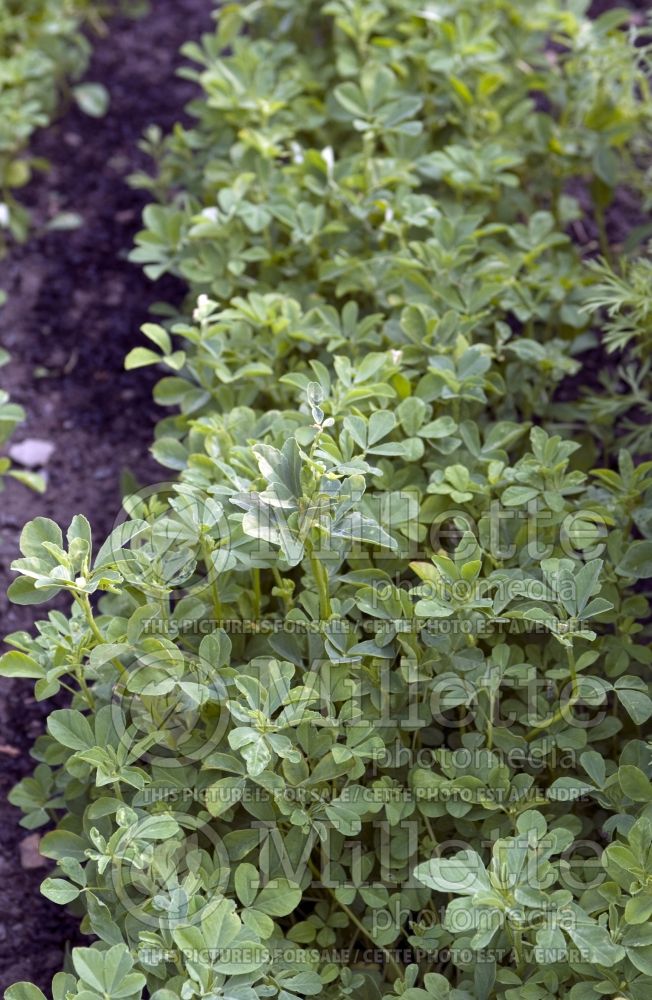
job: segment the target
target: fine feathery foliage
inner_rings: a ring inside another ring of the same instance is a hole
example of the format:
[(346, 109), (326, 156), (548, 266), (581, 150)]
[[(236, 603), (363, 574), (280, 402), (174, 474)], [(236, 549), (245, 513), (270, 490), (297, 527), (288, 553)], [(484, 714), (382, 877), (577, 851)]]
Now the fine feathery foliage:
[[(0, 675), (34, 679), (37, 699), (69, 691), (71, 707), (53, 711), (35, 747), (36, 771), (10, 793), (29, 830), (45, 828), (41, 851), (56, 863), (41, 891), (78, 914), (90, 942), (52, 982), (54, 1000), (248, 1000), (304, 997), (423, 1000), (596, 1000), (603, 996), (647, 1000), (652, 988), (652, 768), (646, 730), (652, 714), (647, 590), (652, 573), (652, 470), (640, 436), (619, 442), (616, 426), (596, 468), (591, 418), (578, 398), (586, 349), (613, 351), (643, 380), (650, 333), (641, 259), (616, 267), (603, 216), (619, 182), (642, 188), (650, 111), (645, 40), (627, 35), (623, 11), (589, 22), (585, 2), (465, 0), (418, 6), (409, 0), (261, 0), (222, 7), (215, 34), (188, 48), (203, 94), (192, 105), (196, 126), (146, 138), (159, 163), (155, 179), (135, 178), (156, 193), (133, 255), (153, 278), (170, 270), (188, 281), (193, 307), (184, 317), (162, 307), (127, 366), (163, 365), (155, 399), (175, 412), (160, 423), (152, 452), (177, 478), (128, 497), (110, 538), (95, 546), (85, 517), (75, 516), (66, 533), (42, 517), (24, 527), (11, 598), (37, 605), (67, 591), (71, 613), (51, 612), (36, 635), (14, 633)], [(592, 195), (603, 261), (588, 267), (566, 232), (580, 216), (579, 186)], [(23, 982), (8, 989), (7, 1000), (43, 1000), (38, 988)], [(554, 393), (570, 377), (579, 388), (561, 408)]]

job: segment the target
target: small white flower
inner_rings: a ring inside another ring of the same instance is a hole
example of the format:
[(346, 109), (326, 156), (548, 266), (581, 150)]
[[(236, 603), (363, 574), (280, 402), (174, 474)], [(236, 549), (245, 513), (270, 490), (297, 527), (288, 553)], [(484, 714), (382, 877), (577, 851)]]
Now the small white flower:
[(420, 13), (420, 15), (424, 20), (432, 22), (438, 22), (442, 20), (442, 14), (435, 9), (430, 7), (425, 7)]
[(210, 300), (206, 294), (200, 294), (197, 300), (197, 306), (193, 313), (193, 317), (195, 321), (201, 321), (208, 313), (210, 306)]
[(403, 354), (402, 350), (398, 350), (392, 349), (390, 353), (392, 360), (396, 365), (402, 360)]
[(321, 150), (322, 157), (327, 167), (327, 169), (329, 176), (332, 172), (334, 167), (334, 152), (332, 147), (328, 146)]
[(75, 585), (79, 588), (83, 588), (85, 587), (87, 583), (87, 579), (83, 576), (78, 576), (75, 581)]
[(9, 208), (3, 201), (0, 205), (0, 227), (7, 228), (10, 222), (10, 213)]

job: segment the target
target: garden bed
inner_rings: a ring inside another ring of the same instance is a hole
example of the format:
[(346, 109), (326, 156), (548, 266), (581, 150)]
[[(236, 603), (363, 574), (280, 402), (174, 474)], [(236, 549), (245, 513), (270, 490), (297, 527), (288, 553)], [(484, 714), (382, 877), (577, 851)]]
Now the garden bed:
[[(139, 227), (141, 209), (148, 199), (128, 188), (124, 178), (133, 171), (146, 165), (144, 158), (136, 150), (137, 141), (145, 126), (155, 120), (166, 130), (180, 115), (180, 109), (191, 92), (188, 84), (174, 80), (172, 55), (183, 41), (198, 35), (202, 27), (209, 25), (206, 0), (186, 0), (181, 18), (176, 3), (174, 13), (158, 8), (145, 22), (115, 22), (110, 35), (98, 46), (89, 78), (103, 82), (112, 94), (113, 102), (107, 118), (97, 121), (84, 120), (75, 112), (68, 113), (53, 130), (39, 137), (35, 150), (53, 162), (54, 168), (46, 183), (41, 182), (30, 190), (35, 216), (41, 227), (59, 212), (76, 212), (83, 218), (83, 226), (70, 232), (53, 231), (43, 232), (12, 258), (0, 271), (0, 287), (4, 284), (10, 294), (9, 304), (0, 318), (0, 343), (11, 351), (12, 363), (5, 373), (5, 382), (15, 400), (23, 403), (28, 412), (28, 423), (22, 428), (18, 438), (39, 438), (54, 445), (54, 451), (46, 466), (49, 490), (44, 497), (28, 495), (18, 483), (9, 483), (3, 498), (0, 526), (3, 530), (0, 546), (0, 570), (3, 586), (0, 600), (6, 632), (29, 626), (35, 617), (31, 608), (18, 608), (7, 603), (3, 593), (10, 578), (7, 566), (18, 553), (15, 542), (18, 531), (26, 520), (42, 513), (65, 527), (76, 512), (83, 511), (88, 515), (100, 544), (110, 529), (120, 505), (119, 479), (121, 471), (126, 468), (134, 469), (140, 482), (154, 482), (169, 475), (174, 478), (177, 469), (187, 476), (186, 483), (197, 484), (184, 466), (189, 458), (193, 476), (201, 481), (202, 470), (208, 467), (209, 448), (200, 457), (205, 464), (197, 463), (192, 469), (192, 460), (197, 458), (197, 441), (187, 443), (192, 434), (192, 408), (182, 415), (175, 426), (173, 419), (159, 435), (158, 447), (171, 458), (169, 465), (175, 472), (163, 474), (148, 455), (148, 449), (154, 434), (154, 425), (162, 414), (151, 402), (151, 393), (155, 378), (151, 367), (135, 373), (124, 371), (124, 355), (134, 346), (143, 347), (137, 333), (139, 326), (148, 319), (148, 307), (155, 300), (162, 298), (172, 302), (181, 302), (187, 286), (168, 275), (155, 289), (135, 266), (127, 263), (126, 254)], [(67, 939), (74, 943), (89, 943), (78, 932), (76, 921), (61, 917), (62, 909), (58, 910), (39, 895), (37, 886), (51, 866), (39, 859), (35, 849), (36, 838), (16, 826), (15, 813), (3, 800), (0, 815), (0, 835), (3, 839), (0, 849), (0, 873), (7, 887), (3, 917), (8, 926), (0, 926), (0, 988), (20, 979), (32, 980), (47, 990), (52, 972), (61, 967), (61, 941)], [(47, 702), (37, 703), (25, 694), (28, 685), (12, 680), (3, 682), (4, 700), (0, 701), (0, 724), (3, 728), (3, 743), (0, 747), (0, 759), (7, 762), (2, 793), (6, 793), (15, 780), (31, 771), (31, 762), (26, 754), (34, 738), (43, 728), (43, 717), (53, 706)], [(617, 192), (606, 219), (607, 238), (613, 252), (620, 255), (622, 244), (640, 212), (638, 196), (632, 190), (620, 188)], [(583, 181), (577, 181), (574, 192), (585, 216), (571, 222), (567, 229), (577, 243), (581, 244), (587, 256), (595, 256), (599, 249), (599, 235), (588, 190)], [(546, 412), (529, 411), (533, 424), (544, 423), (550, 417), (551, 409), (562, 400), (574, 402), (579, 391), (590, 383), (595, 365), (589, 364), (575, 382), (559, 376), (546, 399)], [(279, 614), (273, 600), (278, 604), (280, 599), (292, 609), (293, 599), (292, 590), (263, 589), (261, 603), (260, 568), (256, 565), (252, 570), (253, 615), (259, 617), (261, 613), (273, 616)], [(305, 606), (309, 609), (318, 605), (319, 623), (331, 618), (328, 573), (318, 572), (312, 559), (315, 592), (309, 594)], [(97, 680), (92, 670), (111, 671), (110, 663), (115, 663), (115, 651), (102, 650), (102, 644), (112, 642), (101, 629), (108, 629), (107, 618), (98, 627), (93, 621), (89, 602), (85, 597), (93, 628), (92, 643), (99, 638), (99, 646), (95, 645), (93, 653), (99, 652), (95, 665), (90, 664), (93, 683)], [(250, 344), (267, 335), (267, 329), (257, 316), (252, 317), (243, 312), (236, 317), (241, 326), (238, 348), (245, 356)], [(312, 408), (312, 431), (317, 427), (320, 435), (329, 428), (320, 404), (325, 401), (325, 407), (329, 407), (328, 390), (314, 383), (307, 390), (307, 398)], [(419, 422), (422, 416), (416, 406), (408, 414), (405, 405), (400, 422), (415, 423), (416, 430), (411, 432), (413, 444), (416, 432), (426, 439), (437, 438), (437, 429), (426, 430)], [(203, 275), (194, 283), (189, 279), (194, 292), (211, 290), (210, 283), (215, 277), (215, 272), (196, 266), (199, 255), (192, 261), (193, 247), (188, 253), (195, 272)], [(371, 434), (367, 442), (365, 417), (355, 416), (350, 425), (356, 431), (355, 444), (373, 454)], [(445, 881), (434, 860), (431, 870), (422, 881), (425, 886), (441, 891)], [(160, 330), (151, 337), (167, 357), (170, 369), (177, 371), (164, 330)], [(514, 478), (502, 496), (520, 492), (527, 494), (530, 487), (515, 486), (514, 482), (526, 482), (522, 456), (519, 465), (514, 467), (525, 478)], [(261, 772), (250, 748), (242, 754), (250, 778), (257, 778)], [(400, 456), (403, 443), (394, 440), (375, 450), (378, 455)], [(246, 238), (255, 243), (260, 231), (251, 211), (248, 217), (243, 216), (248, 230)], [(625, 563), (619, 564), (620, 553), (611, 553), (613, 565), (610, 570), (626, 580), (630, 578)], [(254, 356), (249, 377), (252, 384), (262, 375), (274, 375), (264, 364), (255, 369), (259, 359)], [(626, 721), (630, 735), (644, 713), (635, 704)], [(354, 100), (344, 84), (339, 89), (344, 99), (340, 102), (346, 112), (360, 99), (356, 96)], [(76, 733), (64, 735), (60, 743), (67, 748), (76, 750), (79, 732), (86, 732), (85, 728)], [(273, 287), (274, 261), (267, 271), (261, 266), (261, 285), (266, 292), (265, 280)], [(179, 394), (179, 380), (168, 379), (165, 393), (182, 399), (183, 393)], [(270, 256), (279, 249), (271, 239), (268, 247), (251, 257), (251, 261), (264, 260), (266, 251)], [(142, 351), (132, 356), (132, 361), (146, 366), (152, 362), (152, 355)], [(535, 726), (525, 737), (536, 741), (549, 723), (544, 722)], [(306, 417), (306, 401), (297, 397), (295, 408), (299, 421)], [(627, 759), (622, 788), (617, 794), (623, 797), (625, 782), (637, 768)], [(213, 592), (210, 598), (214, 601), (212, 622), (220, 618), (220, 597)], [(280, 406), (287, 408), (291, 390), (284, 387), (279, 390)], [(246, 268), (240, 272), (224, 270), (223, 282), (237, 281)], [(212, 385), (207, 394), (214, 393), (214, 401), (221, 404), (222, 385)], [(216, 829), (222, 824), (230, 824), (231, 820), (215, 809)], [(266, 911), (261, 903), (261, 912), (283, 917), (289, 915), (290, 909), (274, 912), (274, 906)], [(596, 463), (589, 445), (588, 458), (583, 458), (582, 470)], [(338, 126), (343, 132), (348, 125), (347, 116), (339, 110)], [(206, 212), (206, 222), (216, 223), (219, 214), (212, 208)], [(590, 441), (592, 436), (591, 428), (581, 427), (582, 443)], [(122, 674), (125, 669), (118, 660), (121, 655), (130, 655), (129, 650), (119, 647), (117, 668)], [(228, 384), (231, 380), (231, 371), (222, 379), (227, 363), (219, 369), (219, 379)], [(288, 211), (278, 211), (278, 222), (283, 226), (287, 225)], [(259, 913), (256, 933), (265, 931), (267, 925)], [(304, 214), (300, 226), (297, 222), (298, 243), (303, 239), (302, 225), (309, 215)], [(404, 456), (406, 464), (415, 461), (406, 442)], [(270, 357), (281, 370), (285, 359), (281, 356), (274, 358), (271, 350)], [(237, 893), (243, 906), (250, 893), (248, 889)], [(108, 616), (120, 614), (117, 601), (111, 610), (109, 598)], [(334, 353), (344, 354), (350, 345), (345, 340)], [(311, 428), (303, 425), (303, 443), (309, 440)], [(642, 544), (637, 536), (627, 537), (633, 548)], [(563, 720), (563, 713), (552, 717), (553, 729)], [(401, 351), (392, 351), (393, 361), (398, 365), (401, 361)], [(596, 594), (600, 588), (596, 582), (600, 571), (598, 567), (591, 594)], [(396, 424), (390, 421), (383, 433), (393, 434)], [(553, 678), (557, 680), (566, 676), (563, 664)], [(628, 813), (632, 805), (623, 800), (626, 819), (634, 818)], [(252, 337), (242, 336), (247, 323), (251, 323)], [(448, 485), (428, 492), (442, 494), (451, 489)], [(150, 593), (145, 571), (142, 595)], [(290, 575), (297, 566), (286, 554)], [(163, 245), (156, 248), (163, 258), (170, 248)], [(285, 384), (300, 386), (303, 375), (298, 375), (294, 384), (288, 379)], [(593, 9), (597, 13), (612, 5), (596, 4)], [(410, 396), (411, 392), (406, 376), (401, 384)], [(226, 177), (231, 166), (225, 159), (222, 168)], [(294, 233), (288, 240), (288, 258), (295, 238)], [(227, 588), (227, 605), (233, 600), (233, 591)], [(369, 601), (360, 604), (364, 613), (369, 613)], [(188, 358), (192, 359), (193, 344), (189, 337)], [(244, 295), (247, 291), (248, 274), (240, 290)], [(456, 87), (457, 97), (464, 93), (464, 84)], [(548, 333), (557, 321), (554, 315), (547, 327)], [(425, 572), (426, 563), (410, 563)], [(202, 550), (200, 557), (208, 566), (206, 550)], [(605, 946), (603, 938), (598, 946), (614, 949), (613, 942)], [(201, 170), (193, 178), (200, 188)], [(152, 266), (152, 260), (146, 260), (147, 249), (140, 259)], [(247, 817), (240, 816), (238, 821), (246, 827)], [(609, 357), (606, 352), (599, 355), (601, 363)], [(188, 380), (186, 387), (196, 392), (196, 387)], [(608, 776), (613, 785), (617, 780), (613, 772)], [(552, 806), (551, 823), (558, 821)], [(524, 365), (522, 369), (528, 377), (533, 373)], [(438, 399), (436, 389), (432, 389), (431, 400)], [(91, 713), (88, 718), (93, 719), (94, 702), (90, 702)], [(293, 586), (299, 583), (297, 571), (292, 582)], [(531, 317), (533, 329), (540, 317)], [(264, 411), (268, 402), (261, 391)], [(570, 655), (571, 672), (574, 676), (574, 661)], [(81, 583), (84, 587), (89, 581), (82, 575)], [(220, 291), (216, 291), (217, 297), (229, 298)], [(378, 292), (378, 299), (384, 308), (383, 296)], [(281, 573), (285, 577), (288, 567), (282, 566)], [(269, 572), (272, 566), (264, 565), (263, 572)], [(200, 586), (196, 592), (203, 598), (204, 594)], [(419, 995), (423, 992), (416, 989), (409, 994)], [(523, 362), (533, 360), (524, 353)], [(271, 429), (264, 429), (263, 436), (272, 433)], [(298, 297), (303, 290), (297, 281)], [(294, 454), (292, 461), (299, 463), (298, 455)], [(298, 888), (288, 889), (290, 897)], [(214, 231), (208, 238), (217, 241)], [(391, 414), (381, 409), (385, 417), (390, 418)], [(344, 823), (349, 823), (351, 818), (344, 815)], [(315, 195), (315, 187), (305, 189)], [(374, 656), (378, 652), (377, 648), (367, 655)], [(385, 962), (382, 958), (376, 964), (381, 967)], [(302, 923), (299, 935), (307, 929)], [(208, 320), (204, 317), (208, 327), (215, 316)], [(257, 308), (261, 308), (262, 296), (258, 300)], [(510, 734), (505, 732), (502, 737), (506, 741)], [(251, 865), (243, 865), (241, 870), (250, 869)], [(391, 213), (385, 216), (385, 224), (389, 221)], [(289, 266), (283, 274), (293, 273)], [(241, 386), (234, 390), (236, 399)], [(512, 416), (506, 409), (501, 415)], [(76, 576), (74, 572), (69, 579), (74, 582)], [(235, 321), (232, 312), (227, 320)], [(218, 655), (212, 648), (209, 656)], [(86, 717), (82, 717), (81, 725), (86, 724)], [(247, 608), (248, 595), (242, 607)], [(207, 148), (200, 143), (194, 148)], [(513, 393), (517, 396), (516, 379)], [(278, 583), (280, 577), (274, 564)], [(565, 502), (559, 495), (558, 504)], [(363, 431), (358, 430), (362, 419)], [(270, 317), (268, 327), (274, 326)], [(299, 661), (302, 656), (294, 650)], [(626, 535), (632, 526), (627, 524)], [(284, 235), (278, 245), (283, 246)], [(173, 436), (166, 436), (171, 428)], [(181, 176), (181, 187), (186, 179)], [(275, 451), (270, 446), (269, 456)], [(60, 732), (66, 727), (61, 722)], [(280, 157), (274, 169), (282, 162)], [(252, 402), (243, 396), (243, 402)], [(224, 666), (220, 660), (215, 666)], [(297, 935), (296, 941), (305, 940)], [(187, 331), (180, 332), (183, 339)], [(472, 394), (465, 399), (474, 400)], [(451, 421), (449, 416), (440, 419)], [(493, 740), (493, 730), (488, 741)], [(372, 419), (379, 414), (372, 412)], [(429, 580), (427, 573), (422, 579)], [(330, 646), (329, 656), (334, 652)], [(607, 960), (611, 960), (607, 949)]]

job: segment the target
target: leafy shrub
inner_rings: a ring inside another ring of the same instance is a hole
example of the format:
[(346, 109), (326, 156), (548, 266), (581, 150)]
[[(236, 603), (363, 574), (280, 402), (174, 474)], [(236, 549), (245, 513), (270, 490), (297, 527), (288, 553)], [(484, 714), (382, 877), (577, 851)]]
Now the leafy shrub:
[[(652, 576), (651, 465), (622, 447), (593, 470), (580, 444), (560, 434), (554, 394), (562, 379), (578, 373), (589, 313), (606, 302), (563, 228), (580, 212), (566, 185), (581, 178), (603, 210), (619, 176), (636, 177), (646, 121), (644, 55), (620, 32), (621, 14), (588, 23), (581, 4), (458, 1), (418, 10), (406, 0), (276, 1), (223, 7), (216, 34), (187, 52), (201, 64), (197, 126), (147, 140), (161, 162), (136, 256), (153, 277), (171, 269), (191, 284), (194, 314), (143, 328), (151, 347), (134, 349), (127, 364), (166, 366), (155, 398), (178, 411), (160, 424), (153, 452), (179, 479), (126, 499), (124, 516), (98, 550), (81, 515), (66, 532), (42, 517), (24, 527), (11, 597), (35, 605), (68, 591), (72, 613), (51, 612), (35, 636), (13, 634), (0, 674), (33, 678), (38, 699), (69, 690), (72, 707), (54, 711), (34, 749), (38, 768), (10, 794), (30, 830), (58, 821), (42, 840), (42, 852), (57, 863), (42, 892), (81, 915), (83, 931), (96, 937), (53, 982), (54, 998), (192, 998), (402, 997), (406, 1000), (593, 1000), (609, 994), (644, 1000), (652, 982), (651, 761), (643, 729), (651, 717), (646, 582)], [(35, 986), (11, 987), (8, 1000), (39, 1000)]]

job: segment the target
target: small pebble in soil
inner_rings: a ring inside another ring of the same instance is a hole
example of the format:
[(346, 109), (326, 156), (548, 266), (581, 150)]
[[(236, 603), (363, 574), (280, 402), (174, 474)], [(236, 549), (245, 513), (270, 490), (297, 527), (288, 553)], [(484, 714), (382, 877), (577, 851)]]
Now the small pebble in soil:
[(28, 438), (21, 442), (13, 445), (9, 450), (9, 455), (12, 460), (27, 468), (39, 468), (45, 465), (50, 459), (55, 449), (55, 445), (46, 440), (34, 438)]
[(47, 866), (49, 864), (48, 860), (41, 855), (39, 850), (40, 838), (39, 834), (33, 833), (24, 838), (19, 844), (19, 850), (21, 865), (23, 869), (35, 869)]
[(93, 478), (97, 480), (106, 479), (111, 477), (114, 473), (113, 467), (109, 466), (101, 466), (96, 469), (93, 473)]

